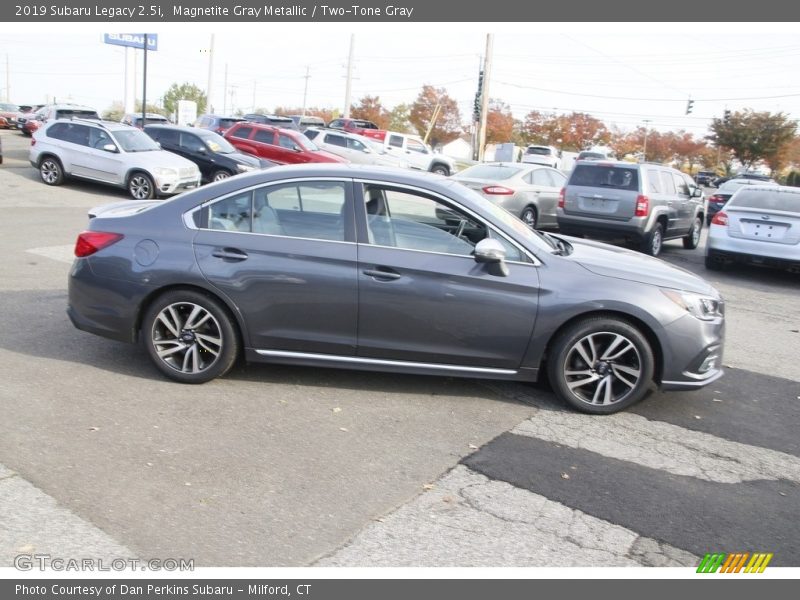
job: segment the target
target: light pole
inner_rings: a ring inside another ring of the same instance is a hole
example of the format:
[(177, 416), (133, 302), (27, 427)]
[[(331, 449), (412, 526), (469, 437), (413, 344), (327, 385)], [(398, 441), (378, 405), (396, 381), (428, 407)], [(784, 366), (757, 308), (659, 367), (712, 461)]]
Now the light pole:
[(648, 127), (651, 120), (647, 119), (644, 119), (645, 127), (644, 135), (643, 154), (642, 162), (646, 162), (647, 142), (649, 127)]

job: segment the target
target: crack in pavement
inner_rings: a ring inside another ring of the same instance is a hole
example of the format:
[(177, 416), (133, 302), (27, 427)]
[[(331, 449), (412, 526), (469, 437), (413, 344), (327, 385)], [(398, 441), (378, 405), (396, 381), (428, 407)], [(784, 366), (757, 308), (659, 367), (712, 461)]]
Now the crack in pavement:
[(315, 562), (314, 566), (501, 566), (509, 567), (557, 566), (694, 566), (699, 558), (690, 553), (642, 536), (628, 529), (602, 520), (507, 483), (490, 479), (460, 464), (437, 481), (434, 488), (423, 493), (377, 522), (368, 525), (344, 546)]

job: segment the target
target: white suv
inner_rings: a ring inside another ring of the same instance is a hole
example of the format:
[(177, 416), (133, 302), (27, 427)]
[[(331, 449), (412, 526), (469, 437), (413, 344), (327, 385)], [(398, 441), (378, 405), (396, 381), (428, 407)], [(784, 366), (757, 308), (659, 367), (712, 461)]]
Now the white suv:
[(175, 154), (165, 151), (144, 132), (134, 127), (117, 123), (80, 119), (51, 121), (34, 133), (29, 154), (30, 163), (39, 170), (42, 181), (49, 185), (60, 185), (67, 176), (80, 178), (126, 188), (134, 199), (145, 199), (175, 194), (200, 185), (200, 172), (196, 164)]
[(560, 169), (561, 165), (561, 152), (556, 148), (551, 146), (535, 145), (529, 145), (526, 149), (521, 158), (521, 162), (525, 163), (545, 165), (555, 169)]
[(363, 136), (348, 133), (342, 130), (310, 127), (305, 130), (304, 134), (323, 150), (344, 158), (355, 164), (365, 164), (403, 168), (410, 168), (407, 160), (389, 153), (385, 149), (378, 141), (369, 139)]

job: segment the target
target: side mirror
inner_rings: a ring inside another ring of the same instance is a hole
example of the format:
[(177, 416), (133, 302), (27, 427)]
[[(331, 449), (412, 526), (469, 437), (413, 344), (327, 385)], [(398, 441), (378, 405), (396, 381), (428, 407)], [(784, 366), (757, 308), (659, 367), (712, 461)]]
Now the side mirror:
[(501, 243), (495, 239), (486, 238), (482, 240), (475, 246), (474, 255), (474, 259), (477, 263), (486, 264), (490, 274), (504, 277), (509, 275), (509, 271), (505, 261), (505, 250)]
[(118, 151), (117, 147), (113, 144), (106, 144), (102, 146), (102, 150), (113, 153), (117, 153)]
[(699, 187), (694, 187), (693, 189), (692, 187), (692, 192), (691, 196), (696, 198), (701, 197), (703, 196), (703, 192), (701, 188)]
[(367, 154), (371, 154), (372, 152), (373, 151), (369, 148), (364, 147), (366, 148), (363, 149), (363, 153)]

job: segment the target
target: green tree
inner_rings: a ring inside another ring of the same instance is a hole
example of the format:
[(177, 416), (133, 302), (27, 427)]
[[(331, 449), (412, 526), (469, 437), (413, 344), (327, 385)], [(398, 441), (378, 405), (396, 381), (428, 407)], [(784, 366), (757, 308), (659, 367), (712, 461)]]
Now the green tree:
[(410, 118), (410, 114), (411, 108), (409, 104), (401, 103), (394, 107), (389, 113), (389, 123), (387, 128), (392, 131), (403, 133), (407, 133), (411, 129)]
[(181, 84), (173, 83), (163, 97), (163, 105), (168, 114), (173, 114), (177, 112), (177, 104), (179, 100), (189, 100), (197, 103), (197, 110), (198, 114), (206, 113), (207, 101), (206, 93), (195, 85), (186, 82)]
[(757, 112), (750, 109), (731, 113), (728, 119), (713, 119), (710, 129), (712, 133), (708, 137), (715, 145), (729, 148), (735, 157), (746, 170), (760, 161), (765, 161), (774, 170), (778, 169), (785, 155), (786, 147), (795, 136), (797, 125), (783, 113)]
[(460, 112), (456, 101), (448, 95), (444, 88), (438, 88), (428, 85), (424, 85), (417, 98), (410, 108), (409, 121), (421, 137), (425, 135), (431, 123), (436, 105), (440, 106), (439, 115), (429, 137), (428, 142), (434, 147), (454, 140), (460, 136), (463, 131)]

